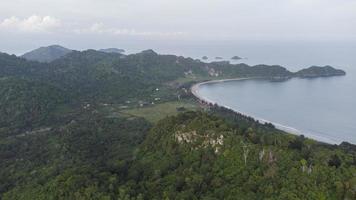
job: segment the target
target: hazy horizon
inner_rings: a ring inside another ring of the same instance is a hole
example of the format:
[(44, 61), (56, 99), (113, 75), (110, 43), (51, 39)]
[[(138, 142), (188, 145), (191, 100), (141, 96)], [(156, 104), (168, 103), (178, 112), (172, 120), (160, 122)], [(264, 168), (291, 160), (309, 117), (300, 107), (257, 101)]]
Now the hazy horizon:
[(189, 44), (202, 45), (206, 43), (248, 42), (284, 42), (303, 41), (322, 42), (339, 41), (343, 42), (356, 41), (356, 0), (332, 0), (327, 2), (319, 0), (277, 0), (269, 1), (255, 0), (247, 1), (237, 0), (190, 1), (186, 0), (176, 1), (152, 0), (148, 1), (126, 0), (117, 1), (111, 0), (96, 1), (90, 0), (79, 0), (75, 1), (65, 0), (60, 1), (36, 0), (14, 0), (2, 2), (0, 10), (0, 37), (2, 38), (0, 51), (17, 54), (21, 54), (32, 49), (53, 44), (58, 44), (73, 49), (82, 49), (112, 47), (138, 49), (151, 48), (161, 45), (178, 45)]

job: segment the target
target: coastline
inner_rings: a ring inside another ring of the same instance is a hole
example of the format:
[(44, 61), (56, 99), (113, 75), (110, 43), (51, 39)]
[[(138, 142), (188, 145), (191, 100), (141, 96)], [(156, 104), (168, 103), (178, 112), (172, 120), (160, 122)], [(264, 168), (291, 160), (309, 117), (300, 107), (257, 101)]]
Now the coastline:
[(256, 120), (260, 121), (260, 123), (269, 123), (273, 124), (276, 128), (289, 134), (297, 135), (298, 136), (303, 135), (310, 139), (320, 142), (330, 144), (335, 144), (339, 145), (342, 141), (337, 140), (336, 138), (324, 137), (320, 134), (315, 134), (301, 131), (293, 127), (288, 126), (274, 122), (261, 118), (254, 116), (250, 114), (246, 113), (240, 111), (225, 105), (218, 104), (218, 103), (210, 99), (204, 97), (198, 93), (199, 87), (206, 84), (220, 83), (232, 81), (239, 81), (246, 80), (259, 79), (257, 78), (258, 77), (254, 78), (250, 77), (252, 78), (240, 78), (228, 79), (214, 80), (197, 83), (192, 86), (191, 86), (190, 90), (193, 95), (198, 99), (205, 102), (218, 105), (218, 106), (226, 108), (243, 115), (254, 118)]

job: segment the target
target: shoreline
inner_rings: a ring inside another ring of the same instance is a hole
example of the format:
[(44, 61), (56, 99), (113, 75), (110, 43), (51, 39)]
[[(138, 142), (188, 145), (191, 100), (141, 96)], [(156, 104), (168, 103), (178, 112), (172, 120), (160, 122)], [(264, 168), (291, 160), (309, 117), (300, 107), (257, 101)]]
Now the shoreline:
[(204, 97), (198, 93), (199, 87), (202, 85), (210, 84), (227, 82), (234, 81), (250, 80), (255, 79), (260, 79), (256, 77), (256, 78), (250, 77), (252, 78), (238, 78), (228, 79), (214, 80), (197, 83), (191, 86), (190, 90), (193, 95), (198, 99), (205, 102), (218, 105), (218, 106), (226, 108), (231, 110), (239, 114), (245, 115), (246, 116), (251, 117), (263, 124), (264, 123), (270, 123), (274, 125), (276, 129), (283, 131), (289, 134), (296, 135), (298, 136), (303, 135), (308, 138), (316, 141), (333, 145), (335, 144), (339, 145), (342, 141), (338, 140), (334, 138), (324, 137), (318, 134), (318, 135), (301, 131), (293, 127), (288, 126), (274, 122), (261, 118), (252, 115), (247, 113), (242, 112), (236, 109), (234, 109), (228, 106), (219, 104), (216, 102), (205, 97)]

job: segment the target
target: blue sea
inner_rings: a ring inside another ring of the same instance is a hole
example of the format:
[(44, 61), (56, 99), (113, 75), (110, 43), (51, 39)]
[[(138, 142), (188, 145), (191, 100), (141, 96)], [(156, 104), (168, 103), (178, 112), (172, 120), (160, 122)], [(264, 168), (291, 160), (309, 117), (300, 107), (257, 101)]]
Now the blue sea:
[(345, 141), (356, 144), (356, 42), (320, 42), (302, 41), (290, 42), (256, 42), (216, 43), (209, 43), (192, 45), (184, 44), (157, 46), (158, 52), (175, 54), (197, 58), (208, 56), (210, 61), (214, 61), (215, 57), (219, 56), (227, 60), (236, 55), (245, 58), (236, 62), (253, 65), (260, 64), (275, 64), (284, 66), (291, 71), (296, 71), (314, 65), (321, 66), (328, 65), (345, 70), (348, 75), (340, 77), (305, 79), (296, 78), (283, 82), (272, 82), (265, 80), (251, 80), (224, 82), (204, 85), (199, 88), (198, 93), (208, 99), (254, 117), (275, 123), (277, 126), (297, 134), (303, 134), (308, 137), (328, 143), (338, 144)]

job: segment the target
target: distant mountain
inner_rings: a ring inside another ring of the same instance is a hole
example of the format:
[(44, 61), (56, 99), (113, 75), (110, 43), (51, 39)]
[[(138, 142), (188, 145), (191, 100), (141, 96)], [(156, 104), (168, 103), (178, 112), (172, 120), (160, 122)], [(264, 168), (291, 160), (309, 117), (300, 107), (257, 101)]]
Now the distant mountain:
[(140, 54), (147, 55), (153, 55), (157, 56), (158, 55), (155, 51), (151, 49), (146, 49), (148, 50), (144, 50), (140, 52)]
[(242, 58), (238, 56), (234, 56), (230, 59), (234, 60), (238, 60), (242, 59)]
[(341, 76), (346, 75), (346, 72), (342, 70), (333, 68), (334, 67), (328, 66), (321, 67), (317, 66), (313, 66), (306, 69), (302, 69), (294, 74), (298, 77), (307, 78), (322, 77), (337, 76)]
[(106, 49), (102, 49), (98, 50), (101, 52), (108, 53), (119, 53), (120, 54), (125, 53), (125, 50), (124, 49), (112, 48), (108, 48)]
[(58, 45), (50, 45), (52, 46), (45, 47), (41, 47), (39, 48), (24, 54), (20, 57), (27, 59), (27, 60), (43, 62), (50, 62), (57, 59), (62, 57), (66, 55), (71, 52), (73, 51), (71, 50), (66, 48)]

